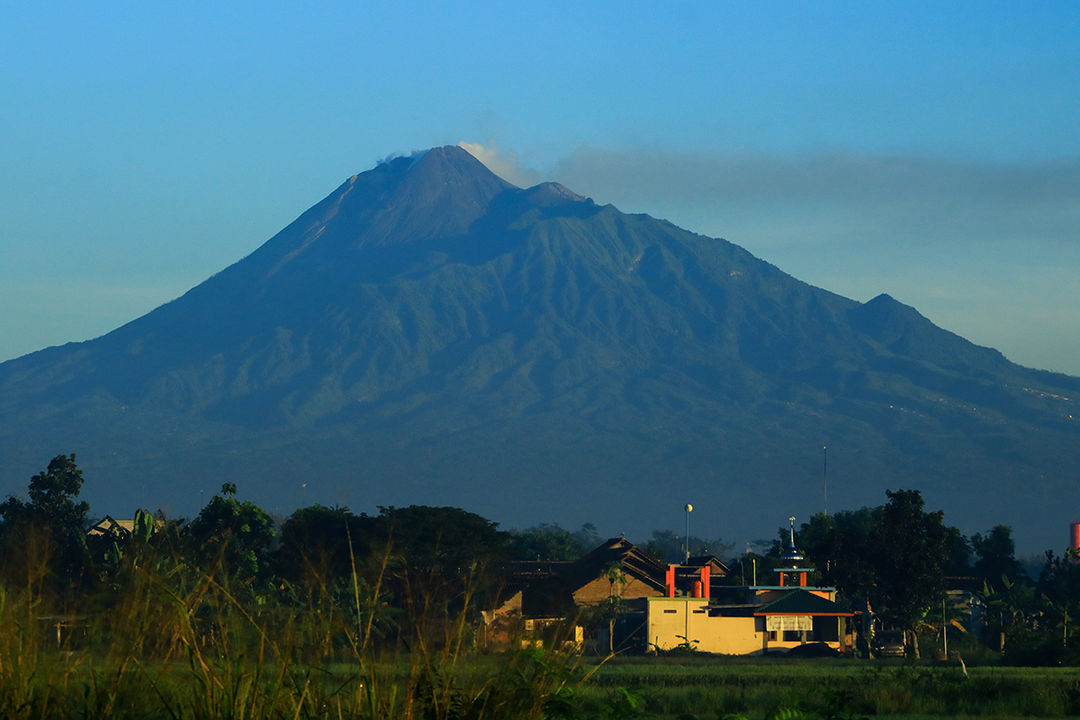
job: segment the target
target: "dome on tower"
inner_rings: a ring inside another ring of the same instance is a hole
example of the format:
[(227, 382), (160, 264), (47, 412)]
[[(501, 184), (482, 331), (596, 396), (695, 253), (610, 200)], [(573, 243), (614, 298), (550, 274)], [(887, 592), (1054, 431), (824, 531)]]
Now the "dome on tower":
[(781, 556), (782, 561), (792, 567), (797, 567), (805, 558), (804, 554), (796, 548), (794, 534), (794, 528), (795, 516), (789, 517), (790, 529), (790, 538), (788, 546)]

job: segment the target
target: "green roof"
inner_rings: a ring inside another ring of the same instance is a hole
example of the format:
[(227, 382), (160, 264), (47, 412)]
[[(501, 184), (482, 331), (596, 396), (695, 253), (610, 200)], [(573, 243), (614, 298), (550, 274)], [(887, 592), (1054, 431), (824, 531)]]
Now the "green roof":
[(805, 590), (799, 589), (791, 592), (776, 600), (761, 606), (755, 611), (755, 615), (777, 614), (794, 615), (852, 615), (855, 614), (836, 603)]

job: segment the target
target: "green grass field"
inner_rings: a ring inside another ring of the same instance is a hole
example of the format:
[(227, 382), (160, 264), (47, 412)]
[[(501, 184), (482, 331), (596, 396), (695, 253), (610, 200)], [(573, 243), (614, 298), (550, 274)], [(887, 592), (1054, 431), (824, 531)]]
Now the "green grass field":
[(581, 691), (583, 705), (599, 709), (628, 694), (636, 700), (635, 711), (643, 717), (697, 719), (730, 717), (767, 718), (789, 717), (848, 718), (883, 716), (898, 718), (962, 718), (1073, 717), (1080, 714), (1080, 673), (1070, 668), (973, 667), (965, 672), (957, 665), (910, 664), (849, 659), (789, 660), (782, 658), (739, 659), (715, 658), (618, 658), (604, 664)]
[[(250, 585), (224, 583), (183, 563), (161, 563), (156, 570), (141, 570), (114, 591), (87, 599), (85, 615), (57, 615), (35, 587), (32, 574), (24, 590), (0, 585), (0, 720), (65, 720), (69, 718), (124, 720), (327, 720), (353, 718), (376, 720), (576, 720), (638, 718), (697, 720), (811, 718), (1051, 718), (1080, 716), (1080, 671), (1063, 668), (1016, 668), (999, 666), (1000, 656), (972, 645), (959, 648), (973, 666), (933, 661), (877, 661), (852, 658), (801, 659), (781, 657), (727, 658), (700, 654), (598, 657), (550, 650), (499, 652), (478, 650), (477, 620), (424, 586), (415, 597), (429, 603), (395, 608), (379, 600), (382, 574), (364, 595), (358, 580), (342, 598), (316, 587), (291, 599), (255, 593)], [(560, 647), (557, 637), (547, 647)]]
[(286, 663), (240, 654), (230, 659), (190, 657), (146, 663), (87, 653), (45, 653), (23, 668), (11, 668), (11, 658), (0, 658), (5, 677), (0, 690), (0, 708), (5, 718), (347, 718), (666, 718), (682, 720), (721, 720), (725, 718), (1052, 718), (1080, 716), (1080, 672), (1066, 668), (974, 667), (964, 673), (959, 667), (846, 659), (822, 660), (615, 657), (604, 662), (572, 656), (537, 653), (474, 655), (438, 659), (400, 654), (377, 662), (316, 664)]

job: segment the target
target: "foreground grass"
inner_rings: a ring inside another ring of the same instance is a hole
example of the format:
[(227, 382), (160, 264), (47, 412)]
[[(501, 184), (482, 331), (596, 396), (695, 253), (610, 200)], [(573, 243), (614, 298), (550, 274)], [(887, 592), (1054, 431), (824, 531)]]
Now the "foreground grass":
[(966, 674), (958, 667), (874, 663), (854, 660), (731, 660), (712, 658), (615, 658), (601, 664), (539, 652), (463, 656), (448, 664), (430, 664), (406, 653), (366, 663), (348, 662), (307, 665), (240, 657), (200, 661), (192, 658), (144, 663), (84, 653), (49, 653), (39, 656), (25, 674), (6, 663), (6, 677), (0, 688), (0, 716), (7, 718), (259, 718), (661, 718), (688, 720), (747, 718), (967, 718), (1074, 717), (1080, 714), (1080, 676), (1072, 669), (973, 667)]
[(628, 658), (612, 660), (599, 669), (581, 697), (583, 705), (602, 706), (620, 688), (634, 696), (641, 716), (684, 719), (741, 716), (752, 718), (795, 717), (848, 718), (887, 716), (899, 718), (959, 718), (1074, 717), (1080, 714), (1080, 675), (1071, 668), (1033, 668), (979, 667), (963, 670), (957, 665), (948, 666), (880, 663), (847, 659), (812, 660), (691, 658), (679, 659)]
[[(456, 610), (449, 603), (406, 606), (413, 611), (388, 617), (378, 573), (366, 593), (356, 581), (346, 598), (315, 592), (288, 603), (228, 587), (210, 575), (166, 563), (161, 571), (140, 570), (133, 580), (81, 621), (82, 640), (58, 644), (49, 629), (56, 620), (29, 582), (26, 590), (0, 590), (0, 719), (46, 720), (71, 718), (237, 720), (364, 718), (394, 720), (653, 718), (699, 720), (892, 717), (897, 718), (999, 718), (1080, 716), (1080, 675), (1071, 670), (925, 664), (879, 663), (844, 658), (803, 660), (775, 657), (740, 659), (695, 656), (587, 658), (572, 652), (539, 651), (488, 653), (478, 651), (466, 593)], [(426, 591), (417, 597), (426, 600), (440, 596)]]
[(553, 662), (541, 655), (522, 654), (478, 663), (462, 662), (447, 667), (427, 666), (405, 659), (366, 664), (338, 663), (328, 666), (308, 666), (240, 659), (229, 662), (212, 662), (203, 667), (182, 661), (114, 664), (107, 660), (71, 654), (38, 661), (30, 674), (0, 685), (0, 716), (6, 719), (91, 718), (131, 719), (228, 718), (544, 718), (560, 697), (573, 698), (570, 687), (579, 683), (581, 676), (569, 671), (562, 659)]

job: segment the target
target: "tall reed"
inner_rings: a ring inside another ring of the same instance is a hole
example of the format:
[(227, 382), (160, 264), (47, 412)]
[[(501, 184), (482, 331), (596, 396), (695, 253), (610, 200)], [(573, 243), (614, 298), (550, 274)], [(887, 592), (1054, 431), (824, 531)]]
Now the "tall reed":
[(176, 545), (163, 543), (126, 548), (121, 564), (69, 607), (45, 590), (48, 557), (26, 558), (21, 583), (0, 583), (0, 717), (42, 719), (78, 717), (257, 720), (263, 718), (478, 718), (539, 718), (568, 698), (586, 677), (574, 650), (488, 654), (474, 645), (477, 599), (484, 568), (475, 565), (454, 579), (411, 565), (389, 545), (367, 559), (351, 554), (348, 578), (312, 572), (295, 583), (236, 575), (220, 560), (196, 566)]

